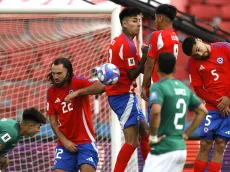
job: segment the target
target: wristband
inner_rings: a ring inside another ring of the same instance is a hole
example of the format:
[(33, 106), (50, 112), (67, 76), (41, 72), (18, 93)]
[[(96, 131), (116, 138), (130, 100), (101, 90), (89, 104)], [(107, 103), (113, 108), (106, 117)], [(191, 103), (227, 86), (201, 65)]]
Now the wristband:
[(157, 143), (158, 142), (158, 138), (155, 134), (155, 136), (150, 135), (149, 137), (149, 141), (153, 143)]

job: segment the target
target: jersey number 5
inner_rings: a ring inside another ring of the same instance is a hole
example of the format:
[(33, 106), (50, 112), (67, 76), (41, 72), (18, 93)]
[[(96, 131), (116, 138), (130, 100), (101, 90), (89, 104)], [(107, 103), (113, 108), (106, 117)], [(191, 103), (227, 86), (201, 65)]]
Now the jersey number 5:
[(62, 102), (61, 105), (62, 105), (62, 109), (63, 113), (66, 113), (73, 110), (72, 106), (71, 108), (71, 103), (66, 104), (68, 103), (65, 102)]
[(184, 117), (184, 116), (186, 112), (186, 104), (184, 100), (185, 99), (180, 98), (180, 100), (179, 98), (176, 104), (176, 108), (178, 111), (181, 107), (182, 105), (182, 112), (180, 113), (175, 113), (174, 124), (176, 129), (181, 130), (183, 129), (183, 124), (178, 124), (179, 119)]
[(216, 73), (216, 69), (212, 69), (214, 70), (211, 70), (211, 73), (214, 77), (214, 81), (217, 81), (219, 78), (219, 76), (217, 72)]

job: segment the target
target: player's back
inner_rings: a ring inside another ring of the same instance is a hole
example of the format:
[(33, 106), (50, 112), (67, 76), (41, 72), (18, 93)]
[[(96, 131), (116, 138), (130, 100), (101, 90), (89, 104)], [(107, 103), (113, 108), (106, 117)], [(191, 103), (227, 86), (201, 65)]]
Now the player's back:
[(157, 67), (157, 61), (156, 59), (159, 54), (160, 53), (165, 52), (169, 52), (173, 54), (177, 59), (178, 54), (179, 44), (179, 40), (175, 32), (170, 28), (167, 29), (156, 31), (153, 32), (151, 38), (149, 42), (149, 49), (148, 56), (153, 58), (155, 59), (154, 64), (154, 70), (152, 76), (152, 80), (155, 82), (159, 81), (159, 76), (158, 78), (157, 70), (156, 65)]
[(12, 150), (16, 145), (20, 138), (20, 136), (19, 123), (16, 121), (12, 119), (8, 118), (4, 118), (0, 120), (0, 143), (3, 147), (3, 151), (0, 154), (5, 154)]
[[(151, 89), (150, 98), (150, 104), (156, 103), (160, 103), (162, 105), (161, 114), (161, 120), (159, 129), (158, 136), (167, 135), (160, 143), (155, 145), (153, 150), (154, 154), (159, 154), (168, 152), (176, 150), (181, 150), (186, 149), (184, 140), (182, 136), (185, 123), (186, 114), (188, 107), (192, 108), (191, 105), (192, 105), (191, 100), (193, 95), (190, 89), (183, 84), (183, 83), (178, 80), (174, 79), (165, 79), (151, 85)], [(198, 99), (197, 98), (197, 103), (200, 103)], [(194, 100), (193, 103), (194, 106)]]
[(133, 92), (134, 94), (134, 90), (136, 87), (136, 82), (129, 79), (127, 72), (127, 70), (129, 70), (137, 67), (138, 61), (140, 60), (140, 56), (138, 55), (136, 47), (133, 41), (129, 37), (124, 34), (121, 34), (121, 35), (117, 37), (111, 42), (108, 56), (109, 58), (109, 62), (115, 65), (119, 68), (120, 73), (120, 77), (117, 83), (113, 85), (109, 86), (106, 87), (106, 92), (108, 96), (114, 95), (118, 95), (129, 92)]

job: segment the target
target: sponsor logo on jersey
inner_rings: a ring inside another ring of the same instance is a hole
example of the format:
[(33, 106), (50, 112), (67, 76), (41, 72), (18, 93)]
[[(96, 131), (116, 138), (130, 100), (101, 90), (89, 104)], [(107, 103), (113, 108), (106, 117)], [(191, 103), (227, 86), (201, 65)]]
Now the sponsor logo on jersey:
[(224, 59), (222, 57), (218, 57), (216, 61), (217, 61), (218, 64), (223, 64)]
[(55, 103), (61, 102), (60, 101), (60, 99), (58, 97), (55, 101)]
[(201, 64), (199, 70), (204, 70), (206, 68), (202, 65)]
[(131, 66), (135, 66), (135, 61), (133, 57), (129, 58), (128, 59), (128, 65)]
[(73, 93), (74, 91), (73, 90), (69, 90), (69, 94)]
[(1, 137), (1, 140), (5, 143), (9, 141), (10, 139), (11, 141), (11, 136), (7, 133), (5, 134)]

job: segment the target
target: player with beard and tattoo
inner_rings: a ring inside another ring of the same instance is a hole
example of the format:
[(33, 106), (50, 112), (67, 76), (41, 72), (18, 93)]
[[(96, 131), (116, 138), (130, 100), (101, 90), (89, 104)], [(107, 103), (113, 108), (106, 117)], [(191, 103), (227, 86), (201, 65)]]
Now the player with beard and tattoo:
[[(73, 99), (69, 102), (65, 102), (64, 99), (67, 95), (79, 89), (87, 87), (91, 85), (100, 86), (100, 88), (104, 88), (100, 82), (95, 82), (84, 77), (78, 77), (73, 75), (73, 71), (71, 62), (65, 58), (57, 58), (51, 65), (51, 72), (48, 76), (48, 78), (51, 83), (51, 85), (47, 92), (47, 113), (49, 117), (51, 126), (55, 134), (58, 138), (58, 144), (56, 148), (56, 152), (54, 161), (53, 172), (63, 172), (67, 171), (69, 172), (81, 170), (79, 171), (84, 172), (95, 172), (97, 167), (98, 159), (98, 155), (97, 148), (95, 144), (95, 135), (92, 120), (92, 116), (90, 107), (89, 96), (80, 96)], [(105, 90), (99, 90), (98, 95), (101, 91), (103, 92)]]
[(214, 140), (214, 150), (210, 163), (209, 161), (208, 170), (210, 172), (219, 172), (223, 161), (223, 154), (226, 146), (230, 138), (230, 118), (229, 114), (230, 96), (230, 82), (228, 81), (230, 77), (230, 44), (226, 42), (220, 42), (209, 44), (204, 43), (199, 39), (190, 37), (185, 39), (182, 45), (183, 50), (186, 55), (192, 56), (189, 61), (189, 69), (191, 86), (193, 87), (197, 95), (206, 102), (206, 107), (208, 110), (208, 114), (205, 119), (200, 126), (200, 135), (201, 139), (200, 144), (200, 148), (196, 160), (194, 164), (194, 172), (204, 172), (208, 163), (208, 156)]

